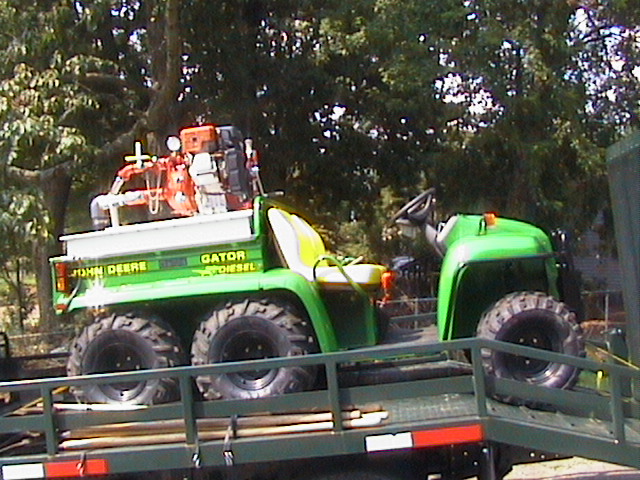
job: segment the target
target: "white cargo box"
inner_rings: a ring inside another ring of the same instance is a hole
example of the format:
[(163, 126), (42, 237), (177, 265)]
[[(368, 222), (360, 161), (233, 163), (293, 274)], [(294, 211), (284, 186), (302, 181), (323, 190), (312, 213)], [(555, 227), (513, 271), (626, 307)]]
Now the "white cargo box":
[(69, 258), (98, 258), (195, 247), (228, 243), (249, 241), (255, 237), (252, 228), (253, 209), (173, 219), (114, 227), (110, 227), (104, 230), (63, 236), (59, 239), (66, 244), (66, 253)]

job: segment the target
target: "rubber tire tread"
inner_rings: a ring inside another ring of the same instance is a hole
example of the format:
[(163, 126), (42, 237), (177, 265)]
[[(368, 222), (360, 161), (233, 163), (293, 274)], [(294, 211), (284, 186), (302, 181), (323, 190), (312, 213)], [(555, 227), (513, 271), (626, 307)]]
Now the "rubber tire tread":
[[(194, 334), (191, 352), (191, 365), (207, 365), (221, 361), (216, 358), (220, 352), (211, 352), (212, 342), (216, 342), (216, 336), (224, 333), (226, 327), (237, 329), (252, 322), (268, 322), (262, 325), (272, 332), (277, 332), (274, 342), (287, 346), (278, 352), (281, 357), (304, 355), (318, 351), (317, 344), (309, 321), (298, 316), (289, 304), (273, 299), (245, 299), (238, 301), (230, 301), (213, 309)], [(245, 389), (235, 383), (225, 374), (200, 376), (196, 377), (196, 384), (205, 399), (238, 399), (259, 398), (308, 390), (315, 384), (317, 368), (297, 366), (279, 369), (274, 380), (261, 389)], [(277, 326), (277, 330), (269, 327), (269, 325)]]
[[(143, 356), (145, 368), (167, 368), (187, 364), (186, 355), (177, 335), (170, 326), (155, 316), (146, 317), (133, 313), (127, 313), (98, 318), (84, 329), (72, 342), (67, 363), (67, 375), (74, 376), (95, 373), (87, 370), (87, 364), (91, 364), (93, 359), (87, 357), (99, 352), (111, 339), (120, 342), (126, 337)], [(145, 383), (143, 388), (132, 397), (122, 400), (115, 399), (105, 391), (104, 385), (90, 385), (73, 387), (73, 393), (79, 402), (94, 403), (133, 404), (150, 405), (171, 402), (179, 398), (179, 383), (177, 379), (169, 377), (151, 380)], [(114, 388), (112, 383), (106, 388)]]
[[(494, 340), (504, 340), (510, 329), (516, 328), (529, 317), (534, 316), (539, 312), (546, 316), (546, 323), (553, 326), (562, 346), (556, 353), (578, 356), (585, 356), (584, 341), (581, 328), (576, 320), (575, 314), (570, 311), (565, 304), (542, 292), (515, 292), (507, 295), (498, 301), (484, 313), (479, 322), (477, 330), (477, 337)], [(569, 389), (573, 387), (578, 379), (580, 369), (569, 365), (556, 364), (554, 373), (541, 381), (532, 381), (533, 384), (550, 388)], [(513, 373), (496, 363), (496, 352), (489, 349), (482, 349), (481, 353), (485, 370), (490, 375), (503, 378), (514, 378)]]

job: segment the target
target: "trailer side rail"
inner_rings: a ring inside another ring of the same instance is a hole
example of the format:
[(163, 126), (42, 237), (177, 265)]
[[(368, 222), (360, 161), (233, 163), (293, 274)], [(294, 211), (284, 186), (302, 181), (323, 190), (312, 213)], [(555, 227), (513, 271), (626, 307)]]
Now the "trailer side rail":
[[(50, 478), (47, 472), (62, 469), (69, 476), (73, 473), (133, 473), (143, 465), (156, 470), (233, 465), (335, 455), (355, 454), (469, 443), (502, 443), (564, 455), (575, 455), (640, 468), (640, 408), (630, 395), (628, 385), (640, 381), (640, 371), (636, 368), (566, 356), (516, 345), (474, 338), (430, 345), (376, 347), (356, 351), (172, 369), (0, 383), (0, 392), (36, 392), (42, 401), (0, 418), (0, 470), (3, 479)], [(317, 365), (324, 373), (326, 385), (319, 390), (254, 400), (202, 401), (194, 398), (192, 384), (195, 377), (250, 369), (282, 367), (292, 365)], [(482, 367), (481, 350), (487, 348), (543, 360), (567, 363), (608, 378), (609, 389), (580, 388), (569, 392), (531, 386), (512, 380), (487, 377)], [(179, 379), (181, 400), (173, 404), (109, 411), (97, 411), (95, 406), (86, 406), (87, 411), (75, 411), (60, 402), (60, 391), (79, 384), (151, 380), (169, 376)], [(340, 372), (354, 365), (393, 361), (395, 366), (418, 356), (445, 371), (449, 368), (444, 356), (451, 351), (468, 352), (472, 360), (470, 368), (447, 375), (427, 376), (383, 385), (344, 386)], [(271, 416), (325, 412), (330, 417), (312, 428), (260, 430), (245, 436), (241, 422), (266, 412)], [(135, 429), (111, 436), (113, 445), (88, 439), (85, 445), (69, 447), (69, 436), (84, 429)], [(378, 411), (379, 418), (372, 423), (352, 421), (353, 411), (365, 416)], [(145, 429), (172, 426), (164, 438), (145, 434)], [(17, 471), (26, 472), (25, 465), (44, 476), (17, 476)], [(218, 424), (210, 433), (203, 427), (208, 421)]]

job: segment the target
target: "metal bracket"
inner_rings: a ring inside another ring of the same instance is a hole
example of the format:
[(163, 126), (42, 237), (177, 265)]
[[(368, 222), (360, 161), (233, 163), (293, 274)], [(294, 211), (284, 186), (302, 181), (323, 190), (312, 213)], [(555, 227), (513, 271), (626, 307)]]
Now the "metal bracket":
[(82, 453), (80, 459), (76, 465), (77, 472), (80, 477), (84, 477), (86, 472), (87, 451), (83, 452)]
[(193, 453), (191, 459), (194, 468), (200, 468), (201, 466), (201, 459), (200, 454), (199, 447), (200, 446), (196, 445)]
[(231, 440), (236, 437), (237, 429), (237, 415), (232, 415), (225, 435), (223, 446), (223, 455), (226, 466), (230, 467), (234, 465), (234, 456), (231, 444)]

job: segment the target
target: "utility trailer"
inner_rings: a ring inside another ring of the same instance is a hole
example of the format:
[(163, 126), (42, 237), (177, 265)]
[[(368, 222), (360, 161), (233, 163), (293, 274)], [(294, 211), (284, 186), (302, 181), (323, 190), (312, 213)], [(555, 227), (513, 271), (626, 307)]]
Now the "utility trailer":
[[(130, 474), (135, 478), (162, 473), (165, 478), (220, 478), (249, 479), (339, 478), (380, 479), (464, 478), (475, 475), (483, 479), (501, 478), (513, 464), (574, 455), (640, 468), (640, 407), (630, 396), (628, 384), (640, 381), (640, 371), (636, 368), (557, 354), (512, 344), (476, 338), (428, 345), (374, 347), (355, 351), (147, 371), (0, 383), (0, 392), (37, 392), (43, 400), (20, 408), (0, 420), (0, 434), (3, 438), (0, 469), (3, 480)], [(267, 368), (282, 368), (295, 365), (316, 366), (326, 379), (323, 389), (252, 400), (197, 401), (192, 390), (194, 377)], [(546, 361), (565, 362), (587, 372), (606, 372), (610, 382), (609, 391), (552, 389), (486, 375), (481, 358), (484, 348)], [(68, 388), (93, 383), (147, 381), (168, 376), (175, 378), (181, 389), (179, 402), (148, 406), (82, 405), (64, 402)], [(380, 363), (398, 369), (406, 356), (420, 356), (440, 372), (432, 378), (423, 376), (385, 383), (352, 383), (347, 372)], [(453, 350), (467, 351), (472, 360), (470, 368), (442, 375), (449, 362), (443, 359)], [(501, 400), (525, 396), (531, 406), (508, 404)]]

